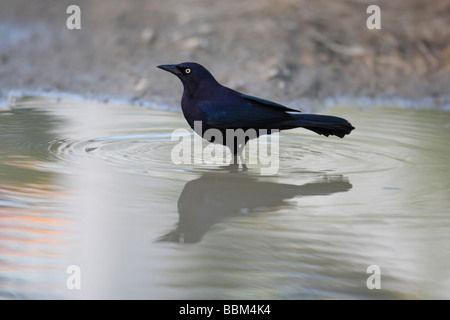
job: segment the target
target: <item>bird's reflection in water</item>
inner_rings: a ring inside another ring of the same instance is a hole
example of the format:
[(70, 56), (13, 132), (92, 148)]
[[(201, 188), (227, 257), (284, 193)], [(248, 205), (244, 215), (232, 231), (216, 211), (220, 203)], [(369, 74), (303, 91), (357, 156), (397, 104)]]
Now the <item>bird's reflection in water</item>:
[(287, 200), (295, 197), (312, 196), (324, 196), (350, 190), (353, 186), (344, 178), (335, 176), (331, 177), (325, 176), (318, 177), (316, 181), (301, 185), (285, 184), (263, 181), (244, 172), (229, 173), (225, 172), (204, 173), (200, 178), (187, 182), (178, 200), (179, 221), (176, 228), (159, 239), (165, 241), (185, 243), (195, 243), (200, 241), (212, 225), (227, 217), (251, 213), (260, 208), (267, 210), (276, 210), (287, 204)]

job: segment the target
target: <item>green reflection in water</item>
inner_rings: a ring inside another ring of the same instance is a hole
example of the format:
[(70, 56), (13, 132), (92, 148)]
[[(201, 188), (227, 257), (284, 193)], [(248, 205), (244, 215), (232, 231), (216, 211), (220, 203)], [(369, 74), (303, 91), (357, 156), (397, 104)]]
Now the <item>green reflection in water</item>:
[(48, 161), (53, 161), (49, 149), (50, 143), (58, 138), (54, 130), (61, 124), (61, 120), (57, 120), (51, 113), (41, 109), (30, 107), (22, 107), (0, 112), (0, 175), (2, 184), (7, 184), (46, 183), (51, 180), (52, 173), (47, 171), (37, 170), (35, 167), (35, 162)]

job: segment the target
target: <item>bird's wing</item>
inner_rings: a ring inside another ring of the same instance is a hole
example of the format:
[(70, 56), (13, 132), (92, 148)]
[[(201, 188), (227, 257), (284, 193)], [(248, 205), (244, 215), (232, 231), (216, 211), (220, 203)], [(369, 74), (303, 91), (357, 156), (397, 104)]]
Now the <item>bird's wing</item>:
[(270, 126), (271, 123), (276, 123), (285, 120), (290, 117), (290, 113), (300, 113), (299, 110), (292, 109), (270, 101), (240, 93), (240, 99), (232, 102), (222, 101), (218, 103), (210, 101), (200, 103), (199, 106), (206, 116), (206, 121), (208, 125), (218, 128), (250, 128)]
[(256, 97), (244, 94), (241, 94), (242, 98), (243, 98), (247, 100), (253, 104), (257, 104), (258, 106), (275, 109), (279, 111), (292, 112), (300, 113), (302, 111), (286, 107), (282, 105), (271, 101)]

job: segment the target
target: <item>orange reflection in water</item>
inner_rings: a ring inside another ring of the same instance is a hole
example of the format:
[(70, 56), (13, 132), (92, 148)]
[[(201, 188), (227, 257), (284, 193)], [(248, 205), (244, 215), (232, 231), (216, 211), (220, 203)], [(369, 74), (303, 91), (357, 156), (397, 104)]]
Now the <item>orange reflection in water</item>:
[(65, 269), (69, 264), (67, 260), (69, 249), (73, 248), (73, 221), (67, 217), (63, 217), (64, 213), (60, 211), (56, 204), (58, 199), (65, 199), (69, 197), (60, 189), (50, 185), (27, 185), (23, 187), (14, 187), (1, 185), (0, 194), (6, 200), (0, 208), (0, 274), (5, 280), (0, 287), (0, 297), (55, 297), (65, 290), (64, 280)]

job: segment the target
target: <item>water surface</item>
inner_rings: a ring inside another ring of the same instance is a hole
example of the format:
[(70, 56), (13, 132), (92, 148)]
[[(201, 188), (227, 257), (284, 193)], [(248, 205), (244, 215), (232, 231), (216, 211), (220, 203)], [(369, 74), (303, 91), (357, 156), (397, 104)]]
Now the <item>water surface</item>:
[[(21, 100), (0, 112), (0, 297), (10, 299), (134, 298), (161, 299), (450, 299), (450, 193), (449, 166), (450, 113), (434, 110), (415, 110), (378, 106), (365, 110), (344, 106), (323, 112), (348, 118), (357, 129), (344, 139), (322, 137), (301, 129), (282, 132), (280, 136), (280, 169), (276, 175), (263, 176), (256, 165), (238, 173), (216, 165), (194, 164), (175, 165), (171, 160), (171, 151), (177, 142), (170, 139), (173, 129), (188, 127), (180, 113), (155, 110), (149, 108), (85, 102), (32, 98)], [(81, 269), (81, 290), (68, 290), (66, 268), (75, 264)], [(381, 270), (381, 289), (368, 290), (366, 269), (376, 264)]]

